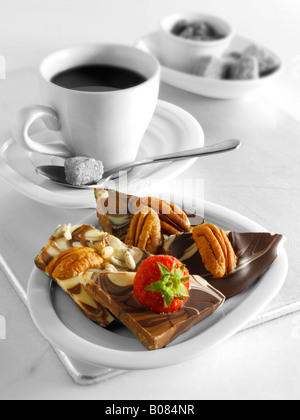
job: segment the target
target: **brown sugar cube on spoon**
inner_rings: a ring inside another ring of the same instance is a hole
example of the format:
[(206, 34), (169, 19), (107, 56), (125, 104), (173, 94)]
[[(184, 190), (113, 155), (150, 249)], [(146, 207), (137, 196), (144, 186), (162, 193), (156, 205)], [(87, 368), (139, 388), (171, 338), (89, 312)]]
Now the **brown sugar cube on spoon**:
[(86, 185), (96, 183), (101, 180), (104, 172), (104, 168), (102, 162), (91, 158), (83, 157), (75, 157), (66, 159), (64, 165), (66, 180), (67, 183), (75, 186)]

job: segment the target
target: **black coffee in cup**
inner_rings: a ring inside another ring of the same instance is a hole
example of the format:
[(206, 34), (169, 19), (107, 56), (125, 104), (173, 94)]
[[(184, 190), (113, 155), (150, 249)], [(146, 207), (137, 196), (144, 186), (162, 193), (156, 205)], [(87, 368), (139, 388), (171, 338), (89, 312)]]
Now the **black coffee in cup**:
[(51, 82), (61, 87), (74, 90), (90, 92), (103, 92), (130, 88), (138, 85), (146, 81), (145, 77), (137, 72), (132, 70), (120, 67), (109, 65), (95, 64), (97, 65), (87, 65), (75, 67), (61, 72), (55, 75), (51, 80)]

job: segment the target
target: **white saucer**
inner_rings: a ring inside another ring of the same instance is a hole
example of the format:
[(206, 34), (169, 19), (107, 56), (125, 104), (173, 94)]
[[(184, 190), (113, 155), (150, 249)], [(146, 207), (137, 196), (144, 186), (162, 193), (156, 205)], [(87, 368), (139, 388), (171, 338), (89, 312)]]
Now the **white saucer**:
[[(212, 98), (223, 99), (235, 99), (243, 97), (258, 89), (266, 86), (277, 78), (281, 72), (282, 66), (271, 74), (255, 80), (222, 80), (206, 78), (178, 71), (164, 66), (163, 63), (163, 58), (160, 53), (160, 36), (159, 32), (154, 32), (143, 37), (136, 43), (136, 47), (154, 55), (162, 64), (161, 80), (168, 84), (195, 94), (197, 94)], [(253, 43), (252, 41), (240, 36), (235, 36), (228, 52), (242, 52), (247, 47)]]
[[(13, 139), (8, 139), (0, 151), (0, 176), (20, 193), (34, 200), (50, 206), (69, 208), (94, 208), (96, 204), (92, 190), (80, 190), (64, 187), (42, 178), (35, 173), (35, 167), (39, 165), (61, 164), (60, 159), (26, 151), (16, 144)], [(202, 128), (194, 117), (184, 110), (172, 104), (159, 100), (154, 116), (142, 141), (138, 155), (138, 159), (161, 154), (166, 154), (204, 146), (204, 134)], [(168, 181), (176, 177), (186, 170), (194, 163), (195, 159), (151, 165), (134, 169), (120, 180), (117, 186), (118, 190), (126, 189), (133, 190), (135, 194), (156, 184), (160, 184), (164, 181)], [(41, 142), (49, 141), (52, 135), (48, 130), (41, 128), (34, 135)], [(107, 184), (112, 188), (116, 184)]]
[[(227, 300), (221, 308), (204, 320), (177, 338), (167, 347), (159, 350), (151, 351), (147, 350), (129, 330), (121, 325), (114, 330), (110, 331), (100, 327), (85, 317), (73, 301), (42, 272), (36, 268), (33, 269), (28, 285), (27, 294), (30, 313), (37, 327), (53, 346), (78, 360), (102, 366), (118, 369), (144, 369), (157, 368), (180, 363), (196, 357), (203, 352), (227, 339), (241, 329), (263, 309), (278, 293), (285, 281), (288, 268), (287, 254), (281, 246), (277, 258), (271, 266), (260, 278), (241, 294)], [(204, 202), (205, 216), (206, 220), (216, 224), (224, 229), (245, 232), (261, 232), (266, 231), (263, 227), (243, 216), (233, 211), (209, 202)], [(95, 213), (79, 223), (85, 223), (97, 226), (97, 218)], [(186, 210), (194, 208), (194, 200), (186, 198), (184, 200)], [(203, 208), (203, 203), (197, 202), (198, 208)], [(182, 200), (178, 198), (174, 200), (179, 204)]]

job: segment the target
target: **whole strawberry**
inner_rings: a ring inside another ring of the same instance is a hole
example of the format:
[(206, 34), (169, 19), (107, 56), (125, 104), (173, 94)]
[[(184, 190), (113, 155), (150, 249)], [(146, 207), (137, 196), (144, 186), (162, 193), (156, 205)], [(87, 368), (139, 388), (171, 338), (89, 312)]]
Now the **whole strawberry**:
[(191, 287), (189, 272), (183, 264), (177, 259), (173, 257), (164, 255), (155, 255), (147, 258), (139, 267), (136, 274), (134, 282), (134, 292), (137, 299), (143, 306), (155, 312), (163, 313), (174, 312), (180, 308), (186, 300), (189, 295), (189, 291)]

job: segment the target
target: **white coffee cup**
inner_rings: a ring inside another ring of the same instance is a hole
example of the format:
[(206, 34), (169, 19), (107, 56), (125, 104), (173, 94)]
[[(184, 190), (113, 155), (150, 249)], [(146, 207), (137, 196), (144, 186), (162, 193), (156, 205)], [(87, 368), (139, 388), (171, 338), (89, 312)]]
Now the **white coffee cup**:
[[(28, 150), (44, 154), (63, 157), (84, 156), (102, 160), (106, 170), (135, 160), (142, 139), (151, 121), (157, 104), (160, 79), (160, 66), (158, 61), (149, 54), (130, 46), (110, 44), (102, 44), (77, 47), (56, 52), (45, 59), (40, 66), (40, 86), (42, 105), (34, 105), (26, 107), (19, 112), (13, 126), (13, 135), (16, 142)], [(132, 87), (120, 90), (100, 92), (80, 91), (58, 86), (51, 81), (54, 76), (63, 71), (88, 64), (101, 64), (120, 67), (132, 70), (144, 76), (147, 81)], [(29, 131), (33, 123), (39, 119), (43, 120), (48, 128), (55, 131), (59, 131), (58, 141), (50, 144), (43, 144), (33, 140), (30, 136)]]

